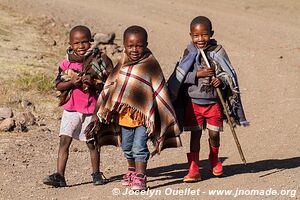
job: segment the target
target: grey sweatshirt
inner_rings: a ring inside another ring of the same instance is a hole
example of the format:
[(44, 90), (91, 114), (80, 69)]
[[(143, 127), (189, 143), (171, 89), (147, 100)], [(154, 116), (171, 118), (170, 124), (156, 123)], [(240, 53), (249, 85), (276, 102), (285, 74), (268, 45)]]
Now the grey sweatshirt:
[[(215, 89), (211, 85), (207, 85), (210, 83), (211, 79), (207, 78), (197, 78), (196, 75), (197, 71), (201, 68), (204, 68), (205, 64), (203, 58), (202, 60), (201, 55), (198, 55), (196, 61), (191, 69), (187, 74), (184, 81), (185, 84), (188, 84), (188, 94), (191, 99), (193, 103), (200, 104), (200, 105), (213, 104), (217, 102), (218, 101), (218, 97)], [(227, 86), (223, 83), (227, 82), (222, 80), (222, 76), (216, 76), (221, 79), (224, 87)]]

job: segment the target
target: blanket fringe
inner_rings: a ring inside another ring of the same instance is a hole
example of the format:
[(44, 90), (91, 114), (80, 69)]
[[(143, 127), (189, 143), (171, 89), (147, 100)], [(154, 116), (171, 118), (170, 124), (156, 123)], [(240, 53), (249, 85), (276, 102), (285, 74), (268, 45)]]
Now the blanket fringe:
[[(131, 114), (132, 119), (139, 121), (143, 121), (141, 122), (146, 125), (148, 135), (150, 135), (154, 130), (154, 122), (147, 118), (147, 116), (142, 112), (140, 110), (129, 105), (124, 103), (120, 104), (113, 110), (106, 109), (98, 112), (97, 115), (101, 122), (106, 123), (117, 123), (118, 121), (119, 113), (121, 113), (126, 109), (128, 109)], [(118, 102), (114, 102), (114, 105), (118, 104), (116, 103)]]

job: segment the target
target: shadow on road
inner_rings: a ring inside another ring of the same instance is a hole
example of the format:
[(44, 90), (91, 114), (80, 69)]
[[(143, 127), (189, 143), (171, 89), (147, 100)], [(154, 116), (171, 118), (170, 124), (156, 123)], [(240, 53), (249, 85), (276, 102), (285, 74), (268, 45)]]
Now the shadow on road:
[[(293, 157), (295, 158), (279, 159), (265, 160), (253, 162), (246, 165), (242, 164), (225, 165), (223, 166), (224, 174), (219, 178), (224, 178), (240, 174), (255, 173), (274, 170), (258, 177), (260, 178), (274, 174), (284, 170), (289, 169), (300, 167), (300, 157)], [(186, 163), (182, 163), (178, 164), (174, 164), (167, 166), (162, 166), (155, 168), (147, 169), (147, 173), (148, 177), (153, 177), (147, 183), (156, 182), (155, 186), (153, 186), (149, 189), (152, 189), (180, 184), (184, 184), (182, 178), (187, 174), (188, 164)], [(203, 180), (207, 180), (211, 178), (215, 178), (210, 171), (210, 166), (208, 160), (201, 160), (200, 163), (200, 167), (201, 175)], [(122, 174), (117, 176), (111, 177), (111, 181), (119, 180), (122, 178)], [(221, 157), (220, 159), (222, 162), (228, 158), (226, 157)]]
[(88, 184), (92, 184), (94, 182), (90, 181), (88, 182), (84, 182), (70, 185), (65, 186), (67, 187), (74, 187)]

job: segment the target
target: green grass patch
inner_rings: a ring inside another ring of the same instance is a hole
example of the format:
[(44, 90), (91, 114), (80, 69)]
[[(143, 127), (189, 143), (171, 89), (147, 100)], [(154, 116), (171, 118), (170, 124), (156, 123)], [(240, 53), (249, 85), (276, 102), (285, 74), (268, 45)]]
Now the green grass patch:
[(55, 90), (54, 77), (55, 79), (54, 75), (48, 75), (37, 73), (39, 74), (33, 74), (25, 73), (21, 75), (19, 75), (17, 76), (14, 82), (15, 89), (17, 90), (28, 91), (34, 90), (43, 93), (47, 93), (54, 92)]

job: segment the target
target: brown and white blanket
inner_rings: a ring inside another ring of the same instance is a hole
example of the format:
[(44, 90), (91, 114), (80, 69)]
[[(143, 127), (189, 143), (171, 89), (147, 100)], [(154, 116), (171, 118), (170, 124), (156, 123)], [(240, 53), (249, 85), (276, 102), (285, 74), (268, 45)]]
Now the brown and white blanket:
[(139, 61), (131, 62), (124, 52), (121, 59), (109, 76), (99, 97), (97, 104), (97, 113), (98, 119), (86, 131), (88, 139), (94, 135), (98, 146), (111, 144), (116, 146), (120, 145), (120, 129), (117, 124), (119, 115), (125, 108), (129, 108), (133, 117), (144, 121), (146, 126), (148, 135), (155, 146), (156, 151), (151, 154), (160, 153), (161, 149), (172, 147), (177, 147), (181, 146), (180, 131), (172, 104), (170, 100), (165, 80), (159, 64), (150, 51), (148, 49), (146, 53)]

